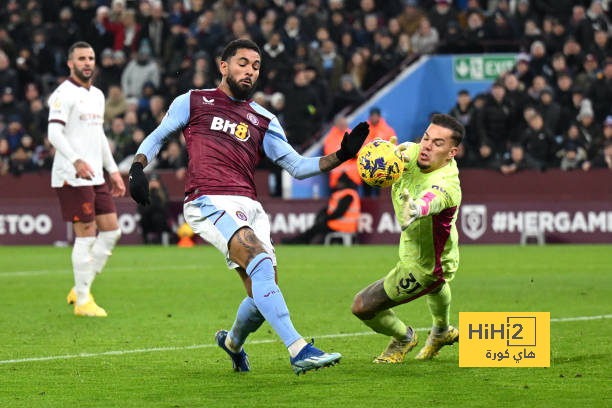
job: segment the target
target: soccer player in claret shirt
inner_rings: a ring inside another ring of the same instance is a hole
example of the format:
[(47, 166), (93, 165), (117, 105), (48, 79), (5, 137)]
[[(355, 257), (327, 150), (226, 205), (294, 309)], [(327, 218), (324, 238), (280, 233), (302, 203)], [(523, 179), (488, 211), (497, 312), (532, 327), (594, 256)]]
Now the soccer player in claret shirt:
[(418, 343), (417, 333), (399, 319), (391, 309), (396, 306), (425, 296), (433, 319), (433, 326), (425, 345), (414, 358), (424, 360), (432, 359), (443, 346), (455, 343), (459, 338), (459, 331), (448, 323), (451, 298), (449, 283), (453, 278), (459, 264), (458, 237), (455, 224), (461, 199), (461, 192), (457, 167), (454, 157), (465, 133), (463, 125), (451, 116), (435, 114), (420, 143), (403, 143), (397, 148), (404, 158), (405, 167), (401, 176), (392, 187), (392, 199), (395, 212), (402, 229), (399, 248), (399, 260), (394, 268), (382, 279), (375, 281), (357, 294), (352, 305), (352, 312), (368, 326), (377, 332), (392, 337), (388, 346), (374, 363), (400, 363)]
[(217, 89), (193, 90), (177, 97), (172, 103), (166, 116), (157, 128), (141, 143), (130, 171), (130, 193), (136, 202), (144, 204), (148, 203), (148, 185), (143, 169), (157, 154), (164, 140), (173, 133), (181, 129), (185, 137), (189, 159), (185, 189), (184, 217), (193, 230), (223, 253), (229, 268), (236, 269), (244, 284), (247, 294), (238, 309), (236, 319), (230, 331), (221, 330), (215, 335), (218, 345), (231, 357), (235, 371), (250, 371), (248, 358), (242, 347), (248, 335), (257, 330), (266, 319), (288, 348), (292, 368), (296, 374), (337, 363), (342, 356), (338, 353), (326, 353), (306, 342), (293, 326), (282, 293), (276, 282), (276, 259), (270, 236), (269, 218), (256, 198), (254, 175), (256, 165), (263, 153), (295, 177), (301, 179), (329, 171), (357, 154), (368, 134), (368, 123), (359, 123), (351, 133), (345, 134), (339, 151), (322, 157), (307, 158), (301, 156), (289, 145), (277, 118), (265, 109), (249, 99), (260, 73), (261, 55), (258, 45), (248, 40), (236, 40), (229, 43), (223, 51), (219, 68), (223, 79)]
[[(113, 157), (103, 129), (104, 107), (104, 94), (91, 84), (95, 67), (95, 53), (87, 42), (77, 42), (70, 47), (68, 54), (69, 78), (57, 87), (49, 98), (48, 139), (56, 149), (51, 175), (51, 184), (58, 195), (64, 220), (71, 222), (76, 236), (72, 253), (75, 286), (68, 295), (67, 301), (74, 304), (74, 315), (106, 317), (106, 311), (95, 303), (90, 291), (94, 278), (101, 272), (117, 241), (121, 236), (115, 206), (112, 198), (125, 195), (125, 187)], [(110, 191), (104, 179), (103, 168), (109, 173), (112, 189)]]

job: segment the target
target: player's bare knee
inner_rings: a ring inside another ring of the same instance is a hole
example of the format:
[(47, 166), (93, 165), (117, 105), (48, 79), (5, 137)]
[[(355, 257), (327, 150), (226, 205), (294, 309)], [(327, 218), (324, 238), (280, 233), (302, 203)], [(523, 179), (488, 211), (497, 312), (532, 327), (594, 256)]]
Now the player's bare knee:
[(367, 316), (368, 312), (365, 308), (363, 299), (362, 294), (360, 291), (354, 298), (351, 308), (351, 312), (358, 318), (361, 320), (367, 320)]

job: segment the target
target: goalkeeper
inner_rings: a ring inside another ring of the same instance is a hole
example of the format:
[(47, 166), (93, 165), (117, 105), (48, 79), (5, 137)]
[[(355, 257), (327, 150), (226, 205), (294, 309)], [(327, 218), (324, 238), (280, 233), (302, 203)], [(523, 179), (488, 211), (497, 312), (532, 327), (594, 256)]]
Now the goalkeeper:
[(448, 323), (451, 295), (449, 283), (453, 278), (459, 264), (458, 238), (455, 224), (461, 199), (461, 193), (457, 167), (454, 157), (465, 134), (464, 126), (453, 117), (443, 114), (435, 114), (420, 143), (403, 143), (397, 147), (405, 160), (405, 168), (401, 176), (392, 188), (392, 199), (395, 212), (402, 229), (399, 248), (399, 260), (393, 269), (383, 278), (372, 283), (357, 294), (352, 305), (352, 312), (368, 326), (377, 332), (391, 337), (390, 343), (380, 356), (375, 359), (374, 363), (400, 363), (418, 343), (418, 335), (411, 327), (404, 324), (391, 309), (397, 305), (410, 302), (425, 295), (433, 320), (433, 327), (424, 346), (415, 358), (425, 360), (435, 357), (443, 346), (458, 342), (459, 331)]

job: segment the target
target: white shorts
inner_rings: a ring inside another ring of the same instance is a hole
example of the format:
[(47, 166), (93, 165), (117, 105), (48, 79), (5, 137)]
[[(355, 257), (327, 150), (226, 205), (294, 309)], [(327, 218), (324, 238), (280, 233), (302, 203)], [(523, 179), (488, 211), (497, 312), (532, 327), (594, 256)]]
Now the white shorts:
[(234, 269), (240, 266), (229, 259), (229, 250), (228, 245), (235, 232), (244, 227), (250, 227), (261, 242), (265, 250), (271, 257), (274, 265), (276, 265), (275, 251), (270, 238), (270, 225), (268, 216), (263, 209), (260, 203), (244, 196), (224, 195), (205, 195), (184, 204), (183, 214), (186, 221), (195, 233), (216, 247), (225, 257), (228, 268)]

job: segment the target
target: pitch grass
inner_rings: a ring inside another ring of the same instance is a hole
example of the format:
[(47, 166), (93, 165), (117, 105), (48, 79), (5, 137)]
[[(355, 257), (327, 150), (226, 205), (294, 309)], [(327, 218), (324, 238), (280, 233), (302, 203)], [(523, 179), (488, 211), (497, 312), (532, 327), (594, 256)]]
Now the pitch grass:
[[(72, 284), (69, 248), (33, 247), (0, 247), (0, 361), (28, 358), (195, 345), (206, 345), (200, 348), (0, 364), (0, 407), (324, 407), (499, 406), (588, 407), (611, 406), (612, 319), (551, 323), (551, 368), (458, 368), (458, 347), (446, 347), (433, 362), (419, 362), (410, 357), (400, 365), (375, 365), (370, 362), (385, 347), (388, 340), (377, 334), (317, 339), (315, 344), (324, 350), (341, 352), (344, 356), (341, 365), (296, 377), (290, 369), (287, 352), (266, 322), (249, 340), (274, 340), (270, 343), (247, 344), (253, 372), (233, 374), (229, 359), (213, 345), (214, 331), (231, 326), (237, 306), (245, 294), (238, 276), (225, 268), (222, 258), (212, 247), (200, 246), (192, 249), (119, 246), (93, 288), (97, 302), (109, 311), (109, 318), (76, 318), (64, 299)], [(453, 284), (452, 322), (457, 323), (459, 311), (550, 311), (551, 318), (602, 315), (612, 311), (612, 250), (610, 246), (462, 246), (461, 268)], [(350, 314), (350, 305), (355, 292), (384, 275), (396, 262), (395, 246), (330, 247), (281, 247), (277, 247), (281, 285), (296, 327), (307, 338), (322, 335), (367, 332), (367, 328)], [(414, 327), (424, 328), (431, 324), (425, 300), (419, 300), (396, 309), (399, 316)]]

